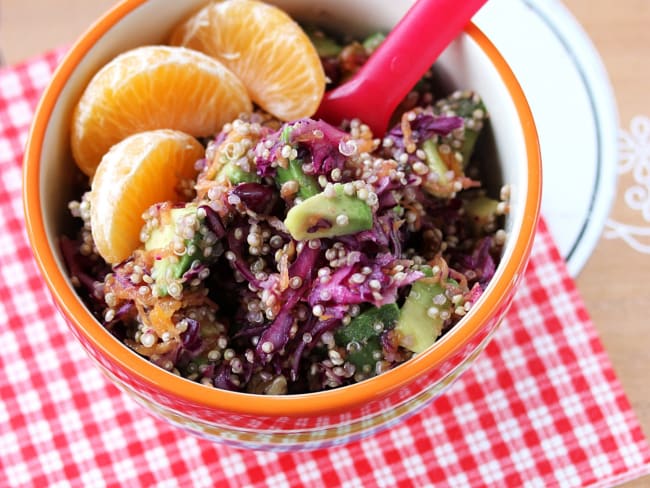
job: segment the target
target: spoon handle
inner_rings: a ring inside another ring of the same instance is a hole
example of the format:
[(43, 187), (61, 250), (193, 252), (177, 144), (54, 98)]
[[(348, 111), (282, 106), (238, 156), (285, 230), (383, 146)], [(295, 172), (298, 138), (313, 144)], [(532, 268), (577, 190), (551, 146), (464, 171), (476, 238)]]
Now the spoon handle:
[[(487, 0), (418, 0), (414, 4), (389, 34), (390, 42), (382, 42), (363, 67), (363, 77), (364, 91), (369, 89), (368, 96), (381, 101), (393, 111), (443, 51), (465, 26), (467, 22)], [(387, 77), (393, 86), (386, 91), (386, 81)]]
[(383, 136), (392, 115), (398, 105), (432, 65), (442, 52), (462, 30), (476, 12), (488, 0), (417, 0), (362, 67), (349, 81), (326, 93), (315, 116), (335, 125), (346, 119), (358, 118), (366, 123), (377, 138)]

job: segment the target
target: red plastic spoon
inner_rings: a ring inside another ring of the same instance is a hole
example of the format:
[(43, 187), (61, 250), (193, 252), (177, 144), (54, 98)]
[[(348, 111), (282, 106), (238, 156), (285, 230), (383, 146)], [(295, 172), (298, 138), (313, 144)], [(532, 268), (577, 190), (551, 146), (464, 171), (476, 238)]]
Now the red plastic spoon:
[(326, 93), (315, 116), (336, 125), (345, 119), (358, 118), (368, 125), (376, 136), (383, 136), (393, 113), (399, 104), (448, 45), (457, 37), (473, 16), (487, 0), (418, 0), (410, 9), (352, 79), (333, 90)]

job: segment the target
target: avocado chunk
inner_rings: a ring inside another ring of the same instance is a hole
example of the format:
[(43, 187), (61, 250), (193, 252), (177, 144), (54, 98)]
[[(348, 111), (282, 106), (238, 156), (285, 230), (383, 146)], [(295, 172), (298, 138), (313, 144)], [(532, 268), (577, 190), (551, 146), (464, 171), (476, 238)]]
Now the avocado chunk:
[(298, 192), (298, 196), (304, 200), (318, 194), (321, 190), (315, 178), (309, 175), (305, 174), (302, 168), (302, 161), (298, 159), (289, 160), (288, 167), (284, 168), (279, 167), (277, 170), (276, 181), (280, 187), (285, 183), (289, 181), (296, 181), (299, 187)]
[[(298, 184), (298, 196), (304, 200), (318, 194), (322, 189), (314, 177), (305, 173), (302, 167), (302, 159), (290, 159), (286, 168), (278, 167), (276, 177), (276, 183), (280, 188), (285, 182), (294, 181)], [(290, 144), (290, 138), (293, 127), (290, 125), (285, 125), (280, 136), (280, 140), (286, 144)]]
[(400, 311), (396, 304), (392, 303), (377, 307), (370, 308), (351, 320), (349, 324), (340, 328), (334, 335), (337, 345), (347, 348), (347, 360), (354, 365), (360, 371), (367, 374), (374, 375), (376, 362), (382, 358), (382, 349), (380, 337), (383, 332), (394, 327), (400, 315)]
[(345, 192), (343, 184), (337, 183), (330, 186), (325, 190), (303, 201), (290, 209), (284, 221), (285, 225), (294, 239), (300, 240), (347, 235), (371, 229), (373, 225), (373, 214), (372, 209), (365, 200), (360, 199), (355, 195), (349, 195)]
[(437, 181), (441, 186), (446, 186), (449, 182), (447, 175), (449, 169), (442, 159), (438, 150), (438, 146), (432, 138), (424, 142), (422, 148), (425, 154), (425, 158), (430, 171), (434, 172), (438, 176)]
[(451, 309), (452, 305), (449, 299), (445, 294), (445, 289), (439, 282), (433, 280), (431, 270), (426, 268), (425, 274), (430, 275), (415, 282), (400, 311), (400, 316), (395, 329), (399, 334), (399, 342), (401, 346), (415, 353), (422, 352), (436, 341), (442, 332), (445, 319)]
[[(459, 149), (463, 159), (463, 168), (467, 165), (473, 153), (478, 138), (487, 118), (487, 112), (484, 104), (481, 98), (475, 93), (471, 91), (457, 91), (437, 102), (436, 107), (442, 110), (445, 114), (456, 115), (464, 119), (464, 128), (462, 138), (462, 145)], [(452, 145), (456, 135), (451, 134), (442, 138), (442, 142)]]
[(244, 155), (242, 152), (234, 152), (223, 149), (224, 145), (223, 143), (216, 160), (216, 173), (214, 176), (215, 181), (222, 183), (229, 183), (234, 186), (241, 183), (250, 182), (261, 182), (260, 177), (256, 174), (255, 170), (250, 168), (244, 169), (241, 165), (240, 161)]
[[(424, 188), (434, 196), (442, 198), (452, 197), (458, 190), (456, 186), (464, 175), (467, 166), (473, 154), (479, 136), (487, 118), (487, 112), (481, 99), (476, 93), (469, 91), (458, 91), (438, 101), (434, 109), (435, 114), (446, 117), (451, 116), (463, 118), (463, 123), (461, 127), (441, 137), (436, 136), (423, 142), (421, 147), (425, 154), (425, 159), (431, 174), (436, 176), (431, 185), (425, 182)], [(450, 171), (454, 173), (450, 179)], [(442, 154), (443, 146), (446, 152)]]
[(469, 221), (470, 227), (474, 235), (483, 235), (487, 232), (493, 232), (495, 228), (497, 216), (497, 208), (499, 204), (497, 200), (484, 196), (479, 196), (465, 202), (464, 209)]
[(364, 48), (368, 54), (372, 54), (379, 46), (385, 39), (385, 34), (381, 32), (376, 32), (371, 34), (363, 40), (362, 44)]
[(344, 345), (354, 341), (361, 343), (366, 341), (371, 337), (379, 335), (385, 330), (392, 328), (398, 320), (400, 314), (399, 309), (395, 303), (391, 303), (378, 307), (372, 307), (357, 316), (346, 325), (339, 328), (335, 334), (335, 339), (338, 344)]
[(319, 29), (313, 28), (307, 28), (306, 31), (320, 58), (336, 57), (342, 51), (342, 46), (339, 44), (332, 38)]
[(218, 176), (225, 177), (234, 186), (235, 186), (241, 183), (252, 182), (259, 182), (260, 178), (256, 174), (251, 172), (245, 171), (239, 166), (232, 162), (227, 162), (222, 168)]
[[(204, 236), (200, 230), (195, 230), (191, 238), (181, 237), (183, 224), (194, 219), (199, 220), (196, 205), (188, 205), (183, 207), (169, 209), (169, 216), (161, 226), (153, 230), (145, 243), (145, 250), (152, 251), (160, 250), (165, 252), (160, 258), (156, 258), (151, 271), (151, 276), (155, 284), (155, 291), (158, 296), (175, 295), (179, 294), (181, 290), (179, 287), (184, 274), (192, 268), (194, 262), (204, 260), (201, 243)], [(172, 250), (176, 242), (181, 242), (185, 252), (177, 254)], [(175, 283), (175, 287), (170, 286)]]

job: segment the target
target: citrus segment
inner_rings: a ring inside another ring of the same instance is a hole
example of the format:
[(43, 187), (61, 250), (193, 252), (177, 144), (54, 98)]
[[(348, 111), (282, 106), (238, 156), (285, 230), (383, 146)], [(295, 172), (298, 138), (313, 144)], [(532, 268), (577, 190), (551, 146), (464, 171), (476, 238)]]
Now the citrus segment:
[(284, 12), (276, 7), (253, 0), (227, 0), (210, 4), (199, 11), (175, 29), (170, 40), (171, 45), (182, 45), (205, 53), (218, 59), (238, 76), (246, 86), (253, 101), (277, 118), (287, 121), (311, 116), (316, 112), (323, 95), (326, 81), (324, 71), (316, 50), (305, 32)]
[(222, 126), (242, 113), (252, 111), (252, 105), (245, 88), (236, 76), (215, 59), (193, 50), (168, 46), (145, 46), (121, 54), (104, 66), (92, 79), (84, 92), (73, 113), (71, 133), (71, 145), (74, 158), (81, 170), (91, 177), (102, 157), (110, 147), (127, 136), (141, 131), (159, 129), (176, 129), (195, 136), (207, 136), (218, 132)]
[(108, 263), (115, 264), (127, 259), (140, 244), (140, 232), (144, 223), (142, 215), (152, 204), (167, 201), (184, 201), (188, 199), (182, 190), (182, 183), (196, 177), (195, 162), (204, 156), (204, 148), (195, 138), (179, 131), (167, 130), (156, 130), (139, 133), (128, 137), (112, 147), (102, 159), (93, 178), (90, 196), (91, 214), (91, 230), (98, 252)]

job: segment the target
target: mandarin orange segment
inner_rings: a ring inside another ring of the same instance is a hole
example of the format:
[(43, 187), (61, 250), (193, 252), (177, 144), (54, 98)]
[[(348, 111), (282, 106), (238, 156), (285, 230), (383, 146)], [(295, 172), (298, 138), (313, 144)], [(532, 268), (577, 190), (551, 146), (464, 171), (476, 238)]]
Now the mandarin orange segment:
[(199, 52), (179, 47), (163, 46), (144, 46), (119, 55), (102, 68), (92, 79), (74, 110), (71, 131), (71, 143), (74, 159), (83, 172), (92, 177), (102, 157), (111, 146), (128, 136), (138, 132), (157, 129), (170, 129), (179, 130), (197, 137), (210, 135), (219, 131), (223, 125), (241, 114), (252, 110), (252, 105), (245, 88), (239, 79), (217, 60)]
[(144, 221), (141, 215), (153, 204), (166, 201), (186, 201), (188, 196), (183, 194), (181, 182), (196, 178), (195, 164), (204, 154), (204, 148), (195, 138), (180, 131), (167, 130), (144, 131), (128, 137), (112, 147), (102, 159), (93, 178), (90, 196), (92, 235), (99, 253), (108, 263), (115, 264), (127, 258), (141, 245), (140, 234)]
[(218, 59), (238, 76), (246, 86), (253, 101), (279, 119), (287, 121), (311, 116), (316, 112), (324, 93), (326, 80), (323, 68), (316, 50), (305, 32), (284, 12), (276, 7), (253, 0), (227, 0), (210, 4), (199, 11), (175, 29), (170, 40), (171, 45), (182, 45), (205, 53)]

